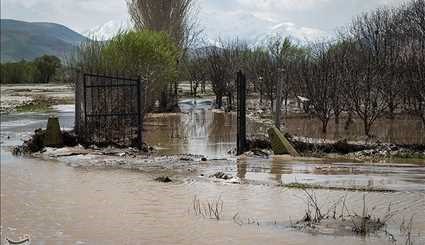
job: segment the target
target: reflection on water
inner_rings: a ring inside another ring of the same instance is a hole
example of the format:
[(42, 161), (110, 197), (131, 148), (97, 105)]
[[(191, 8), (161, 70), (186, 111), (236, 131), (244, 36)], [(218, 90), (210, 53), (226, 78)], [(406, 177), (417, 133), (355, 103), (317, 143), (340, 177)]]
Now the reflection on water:
[[(227, 168), (228, 172), (232, 173), (237, 176), (245, 182), (255, 184), (264, 184), (279, 185), (299, 182), (318, 185), (326, 187), (365, 188), (381, 189), (385, 190), (425, 192), (425, 167), (421, 165), (394, 164), (390, 165), (372, 165), (369, 163), (362, 164), (346, 163), (323, 163), (292, 161), (283, 160), (276, 157), (268, 160), (260, 159), (238, 160), (236, 168)], [(218, 170), (214, 169), (211, 172)]]
[[(250, 160), (235, 162), (222, 161), (202, 167), (200, 172), (206, 176), (217, 171), (225, 171), (250, 184), (235, 185), (200, 181), (196, 178), (177, 175), (171, 177), (179, 181), (171, 184), (164, 184), (153, 181), (152, 174), (119, 170), (75, 169), (53, 161), (13, 157), (8, 151), (9, 146), (18, 144), (22, 136), (27, 135), (36, 128), (44, 126), (47, 115), (12, 115), (2, 117), (1, 150), (1, 235), (16, 238), (24, 234), (30, 234), (34, 244), (260, 244), (393, 244), (380, 234), (364, 238), (349, 236), (314, 236), (287, 229), (290, 222), (302, 217), (306, 207), (300, 191), (286, 190), (275, 185), (297, 181), (335, 186), (358, 185), (390, 188), (401, 192), (389, 193), (367, 193), (368, 206), (376, 210), (376, 215), (383, 215), (389, 204), (397, 214), (388, 225), (388, 229), (397, 236), (403, 216), (407, 219), (414, 215), (413, 231), (417, 244), (425, 244), (425, 211), (425, 167), (418, 165), (398, 165), (394, 166), (340, 163), (329, 168), (327, 164), (283, 161), (278, 158)], [(162, 147), (165, 153), (197, 153), (217, 157), (225, 155), (228, 149), (234, 147), (235, 130), (234, 126), (235, 114), (217, 113), (207, 110), (189, 110), (185, 115), (151, 116), (146, 121), (146, 137), (149, 143)], [(192, 199), (196, 194), (201, 200), (221, 198), (224, 202), (224, 218), (219, 221), (204, 219), (191, 214)], [(323, 208), (347, 193), (347, 203), (360, 214), (363, 203), (363, 193), (317, 190), (317, 195)], [(231, 218), (237, 213), (242, 219), (253, 218), (259, 221), (259, 225), (236, 225)], [(62, 127), (71, 127), (73, 122), (73, 112), (59, 113)]]
[(236, 114), (232, 113), (216, 112), (212, 111), (209, 104), (198, 107), (191, 107), (185, 104), (181, 107), (185, 114), (159, 115), (150, 115), (145, 120), (145, 138), (146, 142), (161, 149), (161, 152), (168, 154), (174, 154), (187, 153), (205, 155), (211, 158), (216, 158), (225, 157), (230, 150), (235, 147), (236, 135)]
[[(345, 138), (349, 140), (355, 140), (364, 139), (364, 130), (362, 122), (360, 120), (356, 120), (346, 129), (344, 123), (343, 119), (337, 127), (332, 119), (329, 123), (327, 135), (323, 135), (321, 131), (321, 122), (317, 119), (305, 116), (293, 116), (286, 119), (286, 124), (290, 133), (294, 135), (316, 138), (338, 139)], [(399, 144), (425, 144), (425, 128), (420, 119), (405, 117), (395, 119), (395, 121), (393, 120), (383, 118), (376, 120), (372, 128), (371, 134), (381, 141)]]

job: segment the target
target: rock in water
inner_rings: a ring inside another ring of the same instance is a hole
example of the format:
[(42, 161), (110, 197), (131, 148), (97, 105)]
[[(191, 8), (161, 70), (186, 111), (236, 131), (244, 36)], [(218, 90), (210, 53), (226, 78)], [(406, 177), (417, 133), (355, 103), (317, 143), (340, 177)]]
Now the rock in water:
[(164, 183), (169, 183), (173, 181), (167, 176), (160, 176), (162, 177), (158, 177), (153, 180)]
[(295, 157), (299, 157), (300, 155), (286, 138), (280, 131), (277, 127), (273, 127), (268, 130), (268, 132), (272, 145), (272, 147), (274, 154), (278, 155), (289, 154)]
[(62, 147), (63, 145), (63, 140), (61, 131), (58, 118), (56, 117), (49, 117), (47, 125), (46, 133), (44, 139), (44, 145), (48, 147)]

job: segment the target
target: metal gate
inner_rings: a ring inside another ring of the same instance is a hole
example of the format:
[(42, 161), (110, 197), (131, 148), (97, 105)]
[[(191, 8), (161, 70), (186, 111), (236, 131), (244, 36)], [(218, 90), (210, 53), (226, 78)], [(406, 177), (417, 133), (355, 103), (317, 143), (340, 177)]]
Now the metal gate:
[[(141, 148), (143, 142), (142, 133), (143, 129), (144, 95), (144, 87), (140, 79), (131, 79), (122, 77), (93, 74), (84, 74), (83, 79), (81, 100), (77, 105), (81, 111), (77, 117), (79, 127), (78, 131), (81, 142), (88, 144), (94, 144), (100, 146), (106, 146), (127, 147), (132, 146)], [(81, 90), (77, 88), (77, 93)]]

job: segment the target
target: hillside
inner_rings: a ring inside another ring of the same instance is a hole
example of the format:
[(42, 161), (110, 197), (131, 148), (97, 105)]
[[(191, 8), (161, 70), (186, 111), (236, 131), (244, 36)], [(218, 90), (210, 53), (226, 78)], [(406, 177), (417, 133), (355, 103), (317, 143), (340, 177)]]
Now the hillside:
[(45, 54), (55, 55), (63, 59), (68, 54), (77, 46), (86, 39), (86, 37), (62, 25), (51, 23), (34, 22), (34, 23), (5, 19), (1, 19), (1, 62), (19, 61), (23, 59), (30, 60)]

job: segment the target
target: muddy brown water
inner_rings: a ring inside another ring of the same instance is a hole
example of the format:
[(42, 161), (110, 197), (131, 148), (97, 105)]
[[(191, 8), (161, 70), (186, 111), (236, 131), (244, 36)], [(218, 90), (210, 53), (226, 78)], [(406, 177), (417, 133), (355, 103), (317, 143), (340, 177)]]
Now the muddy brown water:
[[(324, 138), (332, 140), (346, 139), (355, 141), (365, 139), (363, 122), (358, 119), (354, 119), (353, 123), (347, 128), (345, 128), (345, 123), (348, 118), (341, 118), (339, 125), (336, 125), (333, 119), (329, 122), (327, 134), (323, 134), (321, 130), (321, 122), (317, 119), (307, 116), (296, 116), (292, 115), (286, 121), (289, 132), (294, 135), (305, 136), (316, 138)], [(397, 144), (425, 144), (425, 127), (420, 119), (404, 115), (400, 115), (394, 120), (388, 119), (384, 117), (376, 120), (371, 130), (371, 135), (382, 142), (389, 142)]]
[[(399, 244), (404, 244), (404, 238), (400, 233), (400, 224), (413, 216), (413, 237), (416, 244), (425, 244), (425, 167), (420, 164), (385, 164), (375, 165), (365, 164), (289, 161), (278, 159), (253, 159), (238, 161), (225, 153), (234, 146), (234, 115), (201, 110), (194, 110), (182, 115), (169, 115), (165, 117), (152, 117), (147, 122), (149, 143), (159, 146), (164, 153), (186, 153), (205, 154), (212, 158), (230, 158), (234, 160), (213, 162), (199, 169), (200, 173), (172, 176), (177, 182), (164, 184), (153, 181), (155, 174), (121, 170), (75, 169), (54, 161), (42, 161), (37, 159), (13, 157), (9, 152), (9, 147), (20, 143), (20, 139), (38, 127), (44, 126), (48, 115), (20, 114), (2, 116), (1, 141), (1, 230), (2, 243), (6, 236), (14, 239), (29, 233), (33, 244), (259, 244), (394, 244), (382, 233), (361, 237), (348, 234), (329, 235), (319, 234), (313, 235), (290, 229), (290, 224), (303, 216), (306, 208), (303, 191), (280, 188), (280, 183), (302, 182), (333, 186), (366, 186), (396, 190), (390, 193), (366, 193), (367, 206), (377, 216), (383, 216), (391, 203), (391, 210), (397, 213), (388, 223), (387, 230), (395, 235)], [(316, 190), (322, 208), (326, 210), (331, 203), (346, 195), (350, 208), (361, 214), (364, 192), (351, 192)], [(223, 215), (220, 221), (198, 217), (193, 213), (192, 204), (195, 195), (203, 201), (221, 199), (223, 203)], [(231, 184), (199, 176), (207, 176), (219, 170), (241, 179), (242, 184)], [(69, 129), (73, 123), (73, 110), (59, 112), (62, 126)], [(233, 220), (235, 213), (243, 221), (242, 225), (236, 224)]]

